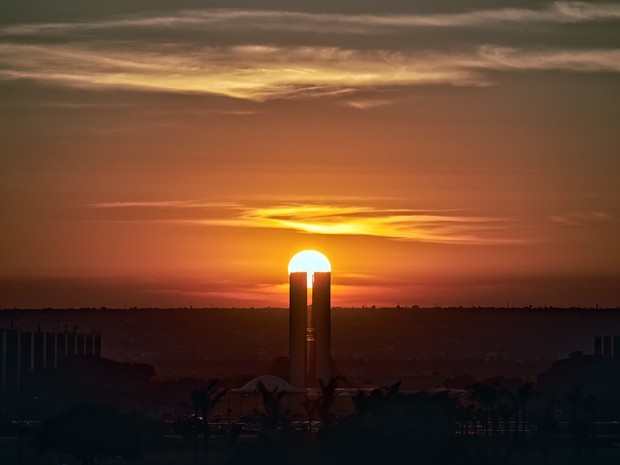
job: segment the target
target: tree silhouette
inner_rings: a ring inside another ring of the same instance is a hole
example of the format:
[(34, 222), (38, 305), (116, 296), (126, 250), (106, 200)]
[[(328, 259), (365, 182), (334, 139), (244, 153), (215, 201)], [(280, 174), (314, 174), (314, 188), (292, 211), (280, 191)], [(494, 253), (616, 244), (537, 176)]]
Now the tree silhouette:
[(292, 413), (283, 404), (284, 391), (280, 391), (277, 386), (271, 390), (266, 387), (263, 382), (259, 380), (257, 384), (258, 390), (262, 398), (264, 407), (263, 422), (265, 430), (267, 433), (273, 436), (277, 435), (278, 429), (289, 426), (291, 421)]
[(594, 436), (594, 420), (597, 401), (594, 395), (587, 395), (583, 392), (583, 388), (580, 384), (570, 393), (565, 396), (565, 402), (570, 408), (570, 419), (568, 425), (568, 429), (571, 436), (573, 448), (573, 454), (579, 459), (590, 441)]
[(488, 426), (489, 420), (491, 417), (491, 413), (494, 409), (494, 405), (498, 398), (498, 393), (495, 387), (486, 383), (478, 382), (469, 386), (468, 389), (470, 393), (470, 397), (481, 406), (484, 416), (485, 445), (488, 443), (489, 430)]
[(519, 402), (521, 406), (521, 423), (522, 427), (521, 436), (522, 441), (526, 440), (525, 439), (526, 429), (528, 419), (527, 416), (527, 408), (528, 402), (534, 394), (534, 388), (533, 383), (527, 382), (517, 388), (517, 395)]
[[(200, 413), (202, 426), (205, 461), (207, 464), (209, 461), (209, 438), (210, 430), (208, 416), (212, 410), (219, 401), (229, 390), (217, 390), (216, 387), (219, 382), (219, 379), (212, 379), (207, 385), (194, 389), (191, 396), (196, 418), (199, 418), (197, 413)], [(197, 435), (195, 433), (195, 449), (194, 460), (198, 459)]]
[(306, 393), (304, 396), (304, 400), (301, 405), (303, 406), (307, 417), (308, 423), (308, 433), (312, 435), (312, 424), (314, 420), (317, 410), (319, 403), (319, 399), (314, 399), (310, 398)]
[(506, 388), (502, 388), (500, 391), (499, 398), (497, 405), (497, 412), (504, 425), (505, 443), (508, 450), (510, 447), (510, 427), (509, 429), (510, 422), (518, 409), (518, 403), (517, 398), (512, 391)]
[(475, 407), (472, 403), (466, 406), (462, 405), (457, 405), (456, 410), (456, 416), (460, 425), (460, 434), (464, 437), (468, 437), (470, 432), (470, 424), (474, 421), (475, 415)]
[(323, 424), (323, 428), (326, 429), (332, 424), (333, 416), (331, 413), (331, 407), (335, 399), (335, 392), (340, 382), (347, 382), (343, 376), (336, 376), (330, 380), (326, 385), (321, 378), (318, 382), (320, 389), (320, 394), (317, 400), (317, 410)]
[(410, 394), (399, 392), (400, 383), (396, 383), (392, 386), (376, 389), (367, 394), (360, 390), (353, 396), (355, 411), (352, 415), (333, 425), (320, 436), (326, 457), (330, 459), (330, 463), (352, 463), (365, 464), (388, 463), (431, 463), (435, 464), (452, 463), (458, 455), (460, 451), (454, 437), (454, 421), (456, 409), (454, 399), (445, 393), (433, 394), (419, 392)]
[[(181, 416), (176, 419), (174, 423), (174, 431), (182, 436), (183, 440), (184, 446), (187, 447), (194, 442), (197, 446), (197, 442), (196, 438), (199, 425), (198, 426), (199, 421), (197, 415), (193, 415), (189, 417), (185, 416)], [(197, 457), (197, 450), (195, 449), (194, 453)]]
[(554, 394), (545, 408), (538, 413), (536, 420), (537, 420), (540, 437), (539, 438), (540, 443), (539, 447), (546, 461), (551, 452), (551, 445), (559, 429), (558, 419), (556, 414), (556, 410), (558, 406), (558, 402)]

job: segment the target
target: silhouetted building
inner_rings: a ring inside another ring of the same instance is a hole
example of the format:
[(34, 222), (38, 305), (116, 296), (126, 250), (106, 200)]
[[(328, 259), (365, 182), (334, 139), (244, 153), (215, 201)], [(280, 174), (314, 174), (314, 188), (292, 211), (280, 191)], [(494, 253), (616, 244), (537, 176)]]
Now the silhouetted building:
[(307, 348), (306, 338), (307, 326), (307, 272), (292, 272), (289, 278), (289, 380), (292, 385), (298, 388), (305, 388)]
[(603, 336), (603, 356), (606, 357), (611, 357), (612, 355), (612, 337), (610, 336)]
[(594, 336), (593, 340), (594, 352), (594, 356), (601, 357), (620, 357), (620, 336)]
[(307, 272), (292, 272), (289, 278), (289, 344), (290, 382), (295, 388), (315, 387), (318, 380), (328, 383), (331, 377), (331, 272), (315, 272), (313, 276), (311, 315), (310, 324), (308, 324), (307, 285)]
[(330, 296), (331, 272), (315, 272), (313, 278), (312, 303), (312, 325), (314, 329), (314, 339), (315, 381), (321, 380), (326, 384), (331, 380), (331, 303)]
[(593, 340), (594, 357), (595, 356), (602, 356), (603, 349), (602, 348), (603, 345), (601, 336), (595, 336)]
[(50, 333), (38, 331), (34, 332), (11, 328), (9, 329), (0, 329), (0, 355), (1, 391), (20, 389), (22, 377), (27, 373), (32, 373), (39, 369), (50, 367), (56, 368), (60, 359), (71, 356), (90, 355), (101, 358), (101, 332), (94, 332), (87, 334), (78, 334), (76, 330)]

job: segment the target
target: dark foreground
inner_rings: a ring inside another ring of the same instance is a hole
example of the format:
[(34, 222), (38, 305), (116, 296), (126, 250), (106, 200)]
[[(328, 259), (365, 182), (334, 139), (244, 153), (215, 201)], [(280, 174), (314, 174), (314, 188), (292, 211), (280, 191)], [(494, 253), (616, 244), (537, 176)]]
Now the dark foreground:
[[(400, 391), (400, 383), (369, 391), (341, 389), (337, 386), (345, 380), (336, 378), (313, 392), (292, 395), (258, 384), (258, 401), (252, 414), (235, 418), (217, 413), (216, 406), (227, 394), (214, 380), (188, 394), (192, 413), (165, 420), (149, 419), (135, 411), (122, 411), (110, 405), (96, 404), (75, 404), (38, 422), (3, 421), (0, 442), (0, 464), (98, 464), (102, 463), (171, 464), (197, 463), (226, 464), (401, 464), (552, 464), (557, 463), (620, 464), (620, 404), (612, 398), (600, 398), (581, 384), (565, 394), (547, 393), (531, 383), (516, 384), (507, 379), (475, 383), (462, 390), (406, 393)], [(349, 403), (349, 414), (337, 414), (343, 403)]]
[[(484, 457), (472, 457), (471, 463), (477, 463), (527, 465), (578, 464), (584, 464), (617, 465), (620, 461), (620, 447), (610, 447), (598, 448), (594, 456), (576, 458), (569, 444), (557, 444), (548, 455), (544, 455), (538, 450), (530, 449), (514, 454), (508, 458), (498, 457), (487, 457), (486, 462)], [(63, 457), (61, 462), (59, 460), (59, 455), (55, 453), (40, 455), (26, 446), (23, 450), (20, 462), (19, 438), (2, 438), (0, 459), (2, 464), (47, 465), (57, 463), (63, 463), (70, 465), (80, 465), (80, 461), (71, 457)], [(204, 457), (200, 458), (198, 462), (194, 462), (192, 450), (171, 446), (168, 450), (152, 451), (146, 451), (141, 458), (132, 463), (136, 465), (192, 465), (196, 463), (204, 463)], [(226, 454), (226, 440), (213, 440), (213, 449), (208, 462), (214, 465), (223, 465), (227, 463)], [(128, 464), (126, 460), (117, 458), (109, 458), (105, 463), (112, 464)], [(25, 445), (32, 438), (24, 438)]]

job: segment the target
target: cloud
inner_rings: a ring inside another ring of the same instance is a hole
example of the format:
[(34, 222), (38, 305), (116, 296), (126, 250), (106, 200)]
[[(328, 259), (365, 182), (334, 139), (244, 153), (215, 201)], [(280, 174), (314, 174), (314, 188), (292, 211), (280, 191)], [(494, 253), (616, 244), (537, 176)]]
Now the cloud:
[(494, 46), (481, 46), (479, 50), (479, 63), (472, 65), (498, 70), (558, 70), (580, 72), (595, 72), (599, 71), (620, 72), (620, 49), (576, 50), (521, 50), (514, 48)]
[(580, 226), (595, 223), (614, 223), (618, 221), (614, 216), (608, 213), (600, 211), (591, 211), (587, 212), (572, 212), (556, 215), (552, 215), (550, 218), (553, 222), (565, 225)]
[(407, 209), (379, 209), (371, 207), (301, 204), (252, 209), (245, 212), (242, 216), (249, 226), (290, 229), (313, 234), (342, 235), (358, 235), (427, 242), (485, 244), (513, 242), (497, 233), (505, 228), (506, 219), (469, 216), (459, 216), (416, 211)]
[[(425, 85), (484, 86), (496, 83), (494, 71), (506, 72), (559, 70), (571, 72), (620, 72), (620, 48), (579, 48), (579, 39), (571, 41), (571, 48), (557, 48), (557, 34), (569, 34), (570, 28), (559, 27), (541, 37), (534, 48), (523, 45), (529, 35), (523, 32), (528, 25), (555, 23), (562, 25), (577, 23), (620, 20), (620, 4), (560, 1), (533, 8), (504, 8), (438, 13), (407, 13), (343, 14), (264, 10), (206, 9), (151, 13), (63, 23), (16, 24), (0, 27), (0, 80), (32, 80), (68, 87), (94, 89), (122, 89), (174, 93), (211, 94), (256, 101), (323, 96), (344, 96), (346, 105), (361, 110), (392, 103), (385, 100), (367, 99), (353, 94), (357, 92)], [(476, 28), (481, 37), (488, 37), (488, 27), (498, 27), (493, 36), (497, 43), (476, 42), (475, 35), (467, 34), (465, 40), (452, 28)], [(420, 42), (414, 32), (429, 28), (440, 31)], [(501, 42), (507, 25), (519, 25), (512, 29), (510, 48)]]
[(94, 102), (90, 103), (86, 102), (80, 103), (73, 103), (57, 101), (47, 102), (32, 101), (28, 102), (19, 102), (11, 103), (3, 102), (3, 105), (7, 105), (25, 107), (46, 107), (64, 109), (72, 110), (87, 109), (109, 109), (128, 108), (135, 107), (135, 104), (121, 103), (112, 103)]
[(387, 106), (393, 104), (394, 102), (390, 100), (378, 99), (356, 99), (354, 100), (347, 100), (342, 103), (347, 106), (357, 109), (361, 110), (365, 110), (383, 106)]
[(188, 51), (172, 46), (166, 48), (146, 46), (142, 51), (97, 46), (0, 44), (0, 61), (4, 66), (0, 73), (4, 78), (41, 80), (72, 87), (105, 88), (121, 88), (151, 91), (218, 94), (236, 98), (255, 100), (342, 94), (357, 89), (431, 83), (472, 83), (477, 80), (473, 72), (444, 65), (445, 58), (436, 60), (386, 51), (365, 52), (334, 47), (286, 47), (264, 46), (203, 47)]
[(162, 208), (166, 207), (179, 208), (233, 208), (240, 207), (240, 204), (233, 202), (209, 202), (193, 200), (166, 200), (164, 201), (136, 201), (114, 202), (107, 202), (90, 204), (89, 206), (96, 208), (111, 208), (115, 209), (122, 208)]
[(455, 212), (384, 208), (355, 205), (342, 205), (319, 203), (292, 203), (284, 205), (254, 206), (249, 205), (188, 201), (173, 201), (169, 202), (127, 202), (94, 204), (96, 208), (185, 208), (197, 206), (212, 207), (200, 215), (189, 218), (180, 218), (167, 211), (158, 219), (142, 219), (138, 213), (134, 220), (123, 219), (123, 222), (151, 222), (205, 226), (245, 228), (261, 228), (290, 230), (309, 234), (351, 236), (365, 236), (399, 240), (452, 244), (493, 245), (526, 243), (531, 240), (510, 236), (507, 231), (514, 231), (517, 225), (510, 219), (457, 214)]
[(378, 34), (400, 29), (427, 27), (434, 28), (475, 27), (509, 24), (548, 23), (577, 23), (620, 19), (620, 6), (609, 3), (591, 3), (572, 1), (558, 1), (537, 9), (525, 8), (500, 8), (459, 12), (416, 14), (406, 13), (360, 14), (311, 13), (290, 11), (226, 9), (183, 10), (164, 14), (131, 15), (101, 20), (60, 23), (26, 24), (11, 25), (0, 28), (0, 36), (64, 35), (74, 33), (115, 30), (148, 29), (195, 29), (255, 31), (287, 31), (347, 34)]
[(64, 44), (29, 45), (5, 43), (0, 45), (0, 79), (27, 79), (49, 82), (64, 86), (100, 89), (117, 88), (163, 92), (216, 94), (235, 98), (259, 101), (276, 98), (301, 98), (347, 94), (355, 91), (434, 84), (446, 84), (462, 86), (482, 86), (494, 83), (484, 71), (557, 70), (577, 72), (620, 72), (620, 49), (602, 50), (528, 50), (487, 45), (467, 52), (406, 52), (386, 50), (360, 50), (335, 47), (291, 47), (250, 45), (226, 47), (199, 47), (188, 50), (171, 44), (166, 47), (145, 44), (142, 48), (119, 48), (109, 44), (76, 45)]
[(196, 299), (200, 302), (215, 302), (220, 306), (224, 301), (226, 305), (267, 306), (272, 303), (281, 301), (283, 295), (287, 294), (288, 284), (283, 283), (271, 284), (264, 284), (248, 282), (241, 283), (214, 279), (203, 282), (172, 283), (174, 286), (165, 287), (165, 283), (141, 289), (143, 293), (167, 296), (168, 300), (178, 301), (179, 298), (188, 299)]

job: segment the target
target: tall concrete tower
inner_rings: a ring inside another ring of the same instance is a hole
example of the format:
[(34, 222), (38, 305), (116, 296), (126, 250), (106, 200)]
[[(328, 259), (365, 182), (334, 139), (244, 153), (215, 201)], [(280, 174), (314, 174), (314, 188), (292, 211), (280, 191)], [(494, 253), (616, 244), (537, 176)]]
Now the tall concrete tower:
[(294, 387), (302, 389), (305, 388), (306, 378), (306, 360), (307, 356), (306, 345), (307, 319), (307, 272), (291, 272), (289, 278), (289, 381)]
[[(290, 383), (297, 388), (315, 387), (318, 380), (328, 383), (331, 377), (331, 266), (326, 257), (318, 252), (310, 250), (306, 250), (294, 255), (289, 264), (289, 355)], [(308, 316), (308, 286), (312, 286), (312, 295), (311, 312)]]
[(331, 380), (331, 300), (330, 296), (331, 280), (331, 272), (315, 272), (313, 278), (312, 301), (312, 322), (314, 330), (314, 352), (316, 368), (315, 375), (316, 381), (322, 380), (326, 384)]

